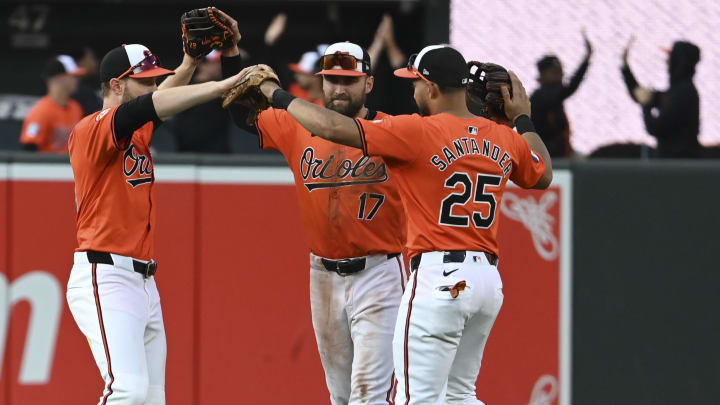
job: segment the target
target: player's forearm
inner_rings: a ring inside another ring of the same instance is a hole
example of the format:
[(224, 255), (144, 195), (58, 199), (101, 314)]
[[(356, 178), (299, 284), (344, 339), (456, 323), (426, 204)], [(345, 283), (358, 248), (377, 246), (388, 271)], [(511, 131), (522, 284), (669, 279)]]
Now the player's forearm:
[(168, 76), (158, 87), (159, 90), (167, 89), (175, 87), (187, 85), (190, 81), (197, 65), (196, 60), (188, 55), (184, 53), (183, 61), (175, 70), (175, 75)]
[(299, 123), (314, 135), (319, 136), (332, 142), (357, 148), (362, 148), (362, 143), (357, 123), (352, 119), (336, 112), (319, 106), (301, 99), (294, 99), (288, 107), (287, 110)]
[(178, 113), (186, 110), (192, 107), (212, 100), (221, 96), (224, 90), (220, 83), (212, 81), (204, 83), (159, 90), (153, 93), (153, 103), (157, 114), (160, 119), (164, 120)]
[(552, 162), (548, 151), (544, 143), (537, 133), (533, 132), (524, 132), (522, 136), (528, 144), (531, 150), (539, 155), (543, 159), (546, 168), (544, 173), (538, 182), (533, 188), (540, 189), (545, 189), (551, 184), (553, 176), (552, 173)]

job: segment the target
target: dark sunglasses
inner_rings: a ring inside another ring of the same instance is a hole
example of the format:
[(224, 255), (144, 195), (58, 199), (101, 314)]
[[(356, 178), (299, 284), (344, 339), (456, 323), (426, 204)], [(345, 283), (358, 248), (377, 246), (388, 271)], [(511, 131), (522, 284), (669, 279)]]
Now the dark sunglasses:
[(140, 68), (140, 72), (135, 72), (138, 73), (153, 69), (160, 66), (160, 61), (158, 57), (152, 54), (148, 51), (145, 52), (146, 57), (137, 64), (131, 67), (122, 74), (117, 77), (118, 80), (123, 78), (134, 72), (135, 69)]
[(414, 65), (415, 60), (418, 56), (418, 54), (412, 54), (409, 58), (408, 60), (407, 69), (412, 72), (414, 73), (420, 78), (429, 84), (432, 83), (432, 82), (422, 75), (419, 71)]

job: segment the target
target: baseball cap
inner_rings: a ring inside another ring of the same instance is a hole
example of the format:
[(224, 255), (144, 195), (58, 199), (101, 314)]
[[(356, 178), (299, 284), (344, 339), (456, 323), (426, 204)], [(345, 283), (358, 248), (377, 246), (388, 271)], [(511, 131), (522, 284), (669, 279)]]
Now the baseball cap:
[(134, 44), (124, 45), (115, 48), (108, 52), (103, 58), (100, 64), (100, 82), (106, 82), (114, 78), (118, 78), (124, 75), (134, 78), (142, 78), (166, 76), (174, 74), (174, 71), (168, 70), (161, 67), (159, 60), (156, 56), (152, 54), (148, 48), (140, 44)]
[(369, 54), (359, 45), (349, 42), (339, 42), (331, 45), (326, 48), (321, 60), (321, 71), (315, 74), (322, 75), (355, 76), (364, 76), (369, 74), (371, 69), (371, 62)]
[(42, 78), (49, 79), (57, 75), (67, 74), (75, 76), (81, 76), (87, 73), (86, 69), (78, 67), (74, 59), (68, 55), (60, 55), (49, 60), (43, 69), (42, 74)]
[(433, 82), (443, 87), (460, 88), (466, 86), (468, 81), (469, 71), (465, 60), (461, 53), (448, 45), (433, 45), (424, 47), (419, 53), (410, 56), (407, 67), (395, 70), (394, 74), (398, 77), (412, 79), (425, 79)]
[(319, 53), (315, 51), (304, 52), (303, 54), (298, 62), (289, 64), (289, 69), (294, 72), (299, 73), (307, 74), (311, 74), (315, 71), (315, 67), (317, 62), (320, 57)]

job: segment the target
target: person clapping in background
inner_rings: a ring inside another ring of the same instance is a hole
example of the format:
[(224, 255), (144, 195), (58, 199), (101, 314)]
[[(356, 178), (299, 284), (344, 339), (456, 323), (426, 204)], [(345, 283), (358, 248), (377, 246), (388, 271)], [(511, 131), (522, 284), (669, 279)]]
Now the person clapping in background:
[(669, 54), (668, 63), (670, 86), (667, 91), (660, 91), (640, 86), (634, 76), (628, 64), (628, 55), (634, 39), (632, 37), (622, 55), (622, 75), (632, 99), (642, 106), (643, 118), (648, 133), (657, 139), (657, 157), (666, 158), (694, 158), (700, 156), (700, 146), (697, 139), (699, 132), (699, 95), (693, 81), (696, 66), (700, 59), (700, 49), (694, 44), (684, 41), (675, 42)]

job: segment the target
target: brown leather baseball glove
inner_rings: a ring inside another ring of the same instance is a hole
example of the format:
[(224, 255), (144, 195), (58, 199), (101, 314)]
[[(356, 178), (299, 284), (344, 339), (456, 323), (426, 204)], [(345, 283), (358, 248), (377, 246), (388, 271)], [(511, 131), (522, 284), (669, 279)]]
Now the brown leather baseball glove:
[(233, 103), (237, 103), (249, 109), (250, 112), (247, 121), (247, 125), (254, 125), (260, 112), (266, 109), (270, 108), (270, 103), (260, 89), (260, 85), (267, 80), (275, 81), (280, 86), (280, 82), (277, 76), (272, 70), (265, 66), (254, 66), (247, 71), (241, 78), (239, 84), (224, 94), (222, 106), (226, 108)]

